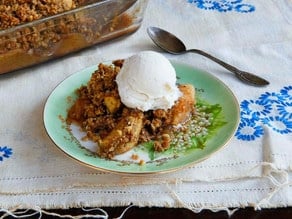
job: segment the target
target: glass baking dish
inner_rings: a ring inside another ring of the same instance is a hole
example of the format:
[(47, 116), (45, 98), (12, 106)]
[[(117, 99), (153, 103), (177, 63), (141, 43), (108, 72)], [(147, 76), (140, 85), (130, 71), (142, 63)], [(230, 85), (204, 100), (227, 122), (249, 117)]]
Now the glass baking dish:
[(116, 38), (120, 36), (132, 33), (140, 27), (148, 0), (93, 0), (87, 1), (87, 5), (81, 6), (69, 11), (16, 26), (8, 29), (0, 30), (0, 74), (13, 71), (66, 55), (96, 44)]

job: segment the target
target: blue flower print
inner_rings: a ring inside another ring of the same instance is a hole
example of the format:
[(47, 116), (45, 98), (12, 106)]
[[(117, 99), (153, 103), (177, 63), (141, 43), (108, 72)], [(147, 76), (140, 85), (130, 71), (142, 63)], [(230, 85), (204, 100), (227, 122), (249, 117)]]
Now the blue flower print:
[(242, 2), (242, 0), (221, 0), (221, 2), (225, 2), (231, 4), (237, 4)]
[(216, 9), (220, 12), (224, 12), (231, 11), (233, 8), (233, 6), (229, 4), (223, 3), (225, 4), (220, 4), (218, 8)]
[(254, 125), (254, 123), (249, 123), (248, 120), (244, 120), (240, 122), (238, 129), (235, 135), (238, 139), (246, 141), (252, 141), (259, 137), (263, 136), (264, 132), (263, 128), (262, 127), (258, 125)]
[(263, 104), (258, 100), (243, 100), (241, 104), (242, 113), (246, 115), (250, 115), (252, 117), (250, 118), (256, 119), (262, 116), (262, 115), (266, 115), (270, 113), (272, 108), (273, 107), (269, 104)]
[(2, 147), (0, 145), (0, 162), (1, 162), (5, 159), (3, 158), (7, 158), (11, 157), (12, 153), (12, 149), (6, 146)]
[(224, 12), (233, 11), (243, 13), (247, 13), (254, 12), (256, 7), (250, 4), (243, 3), (242, 4), (243, 0), (189, 0), (186, 2), (191, 3), (197, 6), (197, 8), (207, 10), (216, 10), (220, 12)]
[(241, 111), (241, 120), (237, 131), (235, 135), (239, 140), (248, 141), (252, 141), (260, 137), (265, 133), (263, 127), (265, 126), (271, 130), (280, 134), (284, 135), (292, 133), (292, 86), (285, 86), (278, 92), (267, 92), (260, 95), (258, 99), (252, 100), (243, 100), (240, 105)]
[(247, 4), (238, 4), (240, 5), (236, 5), (234, 9), (238, 12), (245, 13), (249, 13), (255, 11), (255, 7), (253, 5)]
[(287, 120), (285, 117), (282, 117), (277, 116), (273, 117), (270, 117), (263, 119), (263, 123), (267, 125), (273, 129), (275, 131), (281, 134), (287, 134), (292, 132), (292, 121)]
[(282, 98), (287, 98), (285, 99), (292, 101), (292, 86), (288, 86), (284, 87), (284, 88), (280, 90), (280, 94), (284, 97)]
[(267, 92), (263, 94), (259, 97), (259, 100), (262, 105), (263, 104), (269, 104), (278, 103), (282, 103), (285, 99), (281, 94), (273, 92), (272, 93), (268, 92)]
[(284, 102), (285, 103), (279, 104), (276, 106), (278, 110), (279, 114), (280, 115), (289, 119), (292, 119), (292, 102), (288, 103)]
[(218, 2), (214, 1), (210, 1), (210, 0), (209, 1), (205, 0), (206, 1), (200, 0), (202, 1), (197, 1), (197, 7), (202, 9), (209, 10), (214, 10), (219, 8), (219, 6)]

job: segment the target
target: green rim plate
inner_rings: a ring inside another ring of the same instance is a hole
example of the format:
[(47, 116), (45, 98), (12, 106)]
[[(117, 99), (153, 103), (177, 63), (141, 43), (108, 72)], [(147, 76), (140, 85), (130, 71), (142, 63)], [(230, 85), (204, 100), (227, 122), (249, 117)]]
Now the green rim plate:
[[(57, 147), (68, 155), (81, 163), (99, 170), (120, 173), (134, 174), (157, 173), (170, 172), (188, 166), (193, 165), (206, 159), (212, 155), (228, 143), (233, 136), (238, 126), (240, 116), (238, 103), (232, 91), (223, 83), (215, 77), (208, 73), (197, 69), (187, 64), (172, 62), (176, 70), (179, 83), (186, 83), (193, 84), (196, 89), (196, 98), (207, 102), (211, 104), (219, 104), (222, 108), (222, 115), (225, 119), (225, 124), (216, 130), (214, 134), (207, 139), (203, 149), (196, 149), (171, 158), (162, 159), (152, 162), (146, 162), (142, 166), (135, 162), (129, 162), (129, 159), (123, 158), (120, 160), (109, 160), (98, 157), (85, 146), (87, 143), (81, 140), (80, 134), (69, 130), (64, 120), (67, 116), (67, 112), (76, 97), (75, 90), (82, 85), (86, 85), (92, 74), (97, 68), (97, 66), (91, 66), (70, 76), (58, 85), (52, 92), (48, 98), (44, 108), (43, 118), (45, 127), (48, 134)], [(135, 151), (140, 157), (140, 152)]]

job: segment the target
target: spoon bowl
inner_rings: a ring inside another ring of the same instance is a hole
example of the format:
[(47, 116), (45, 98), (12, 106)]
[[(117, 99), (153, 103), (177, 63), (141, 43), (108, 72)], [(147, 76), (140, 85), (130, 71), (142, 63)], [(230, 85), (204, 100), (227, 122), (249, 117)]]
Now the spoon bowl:
[(173, 34), (156, 27), (149, 27), (147, 30), (148, 34), (152, 40), (157, 46), (166, 51), (173, 54), (179, 54), (186, 53), (187, 51), (186, 47), (182, 41), (174, 35)]
[(157, 27), (148, 27), (147, 30), (148, 34), (154, 43), (163, 50), (169, 53), (178, 55), (179, 54), (183, 54), (189, 52), (191, 52), (199, 54), (210, 59), (236, 75), (237, 78), (246, 83), (256, 86), (264, 86), (269, 84), (270, 83), (266, 80), (260, 77), (248, 72), (242, 71), (231, 65), (199, 49), (186, 49), (186, 47), (182, 41), (174, 35), (171, 33)]

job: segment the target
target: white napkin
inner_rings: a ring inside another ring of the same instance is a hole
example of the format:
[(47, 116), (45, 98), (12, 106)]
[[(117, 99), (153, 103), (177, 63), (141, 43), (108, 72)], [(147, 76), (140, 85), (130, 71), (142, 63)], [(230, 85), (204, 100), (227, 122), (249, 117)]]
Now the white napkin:
[[(149, 2), (142, 26), (136, 33), (124, 38), (105, 43), (67, 57), (21, 71), (0, 76), (0, 206), (7, 209), (18, 207), (35, 208), (36, 206), (46, 208), (62, 208), (86, 206), (112, 206), (127, 205), (131, 203), (142, 206), (187, 207), (198, 210), (204, 208), (216, 209), (220, 208), (253, 206), (257, 208), (287, 206), (292, 205), (291, 195), (292, 137), (292, 79), (291, 75), (292, 63), (292, 1), (258, 0), (217, 0), (213, 1), (201, 0), (158, 0)], [(63, 154), (49, 139), (43, 126), (42, 115), (44, 105), (49, 94), (66, 77), (88, 66), (104, 61), (123, 58), (143, 50), (152, 50), (161, 51), (152, 42), (145, 31), (148, 26), (158, 26), (170, 31), (182, 39), (189, 48), (200, 48), (244, 70), (258, 74), (272, 83), (266, 87), (253, 87), (242, 83), (226, 70), (209, 60), (196, 54), (188, 54), (177, 56), (164, 53), (168, 58), (190, 64), (196, 68), (203, 69), (217, 77), (229, 86), (237, 98), (241, 108), (241, 119), (238, 131), (225, 148), (205, 161), (192, 167), (172, 173), (160, 175), (139, 177), (118, 175), (100, 172), (83, 166)]]

